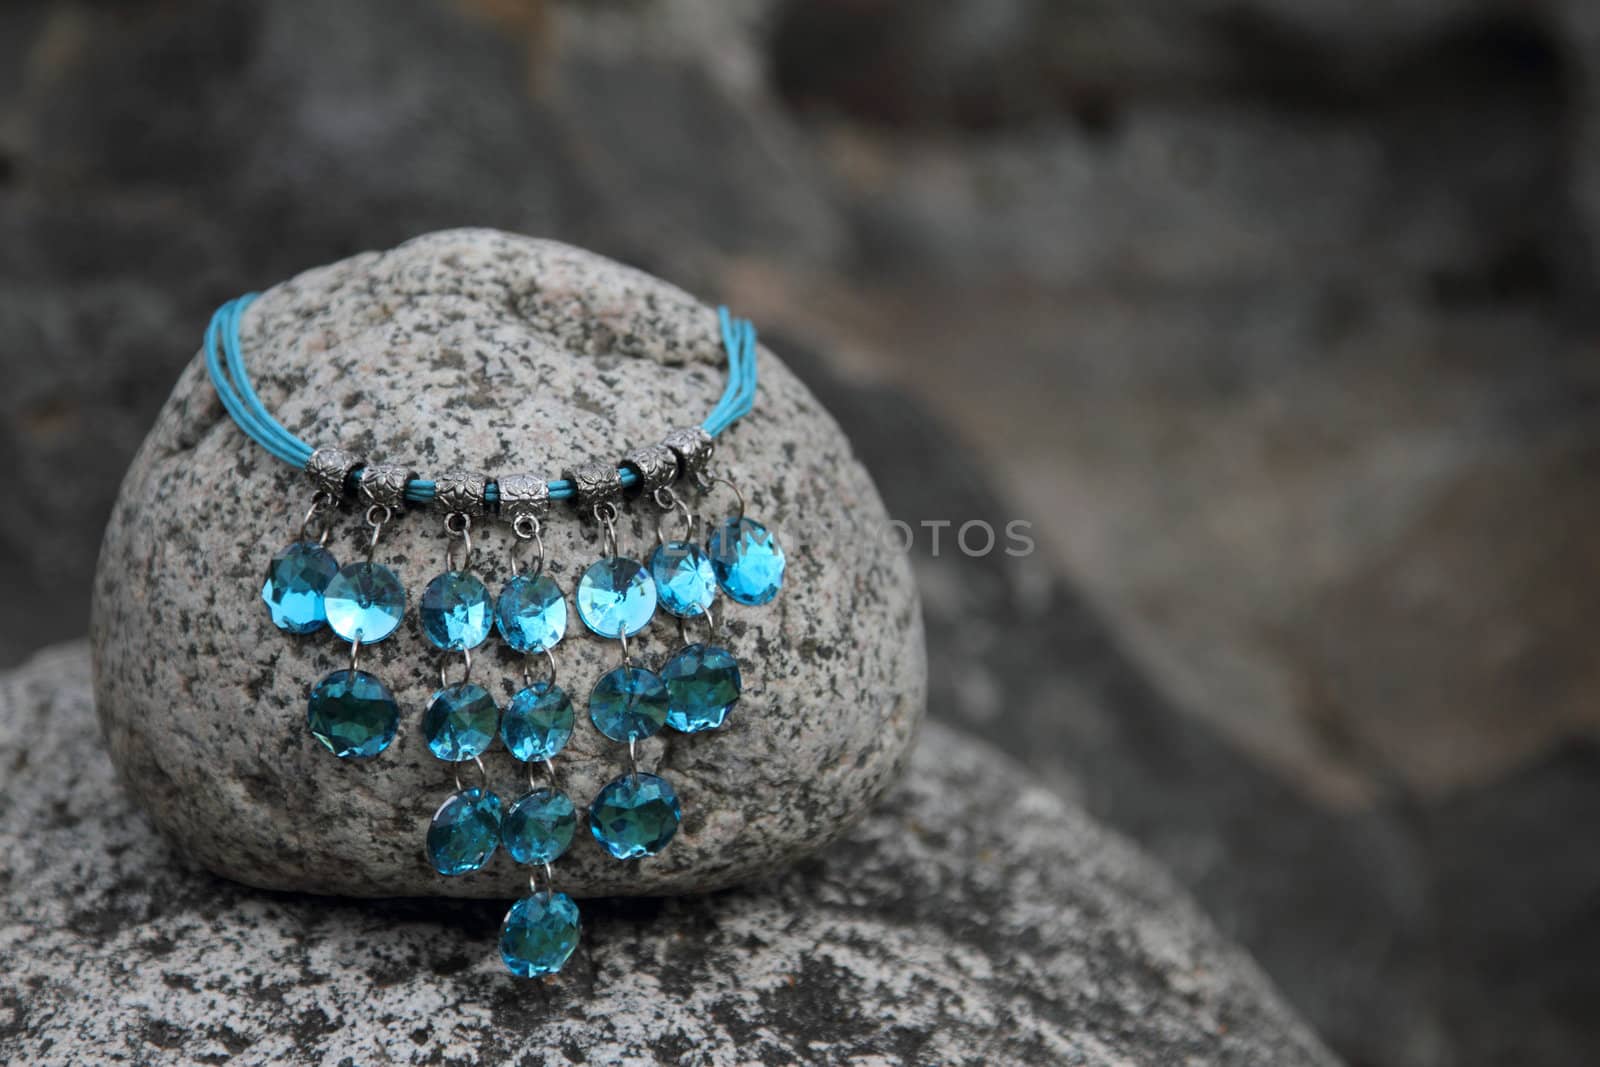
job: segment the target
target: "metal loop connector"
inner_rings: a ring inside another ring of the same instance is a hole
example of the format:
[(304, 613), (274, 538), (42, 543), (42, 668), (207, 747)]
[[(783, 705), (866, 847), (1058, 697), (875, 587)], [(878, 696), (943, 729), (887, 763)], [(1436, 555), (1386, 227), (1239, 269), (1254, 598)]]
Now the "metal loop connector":
[[(445, 553), (445, 567), (447, 571), (466, 570), (470, 563), (473, 547), (471, 535), (472, 517), (465, 511), (454, 511), (446, 514), (444, 523), (447, 534), (450, 539), (447, 543)], [(457, 543), (462, 547), (461, 563), (456, 564), (453, 557)]]
[(368, 507), (366, 514), (366, 521), (371, 529), (366, 555), (367, 561), (371, 563), (379, 542), (383, 526), (391, 520), (393, 515), (392, 509), (386, 505), (380, 504), (374, 504)]
[[(465, 685), (470, 679), (473, 662), (472, 654), (470, 649), (463, 649), (462, 654), (464, 665), (463, 675), (457, 684)], [(446, 672), (449, 660), (448, 653), (441, 656), (438, 669), (439, 684), (441, 689), (450, 687)]]
[[(557, 673), (556, 661), (550, 648), (545, 648), (540, 651), (545, 657), (549, 667), (548, 676), (542, 680), (545, 685), (553, 687), (556, 683)], [(530, 665), (533, 655), (524, 656), (523, 669), (523, 677), (526, 687), (532, 687), (535, 683), (532, 674)]]
[[(520, 545), (533, 544), (536, 548), (530, 574), (535, 577), (542, 573), (545, 561), (546, 551), (542, 536), (542, 525), (538, 517), (530, 513), (524, 513), (518, 515), (512, 522), (513, 533)], [(518, 576), (521, 572), (517, 548), (514, 544), (510, 553), (510, 568), (512, 576)]]
[[(480, 756), (473, 756), (470, 761), (476, 764), (480, 774), (480, 782), (478, 788), (487, 790), (488, 774)], [(460, 770), (463, 763), (468, 761), (456, 761), (451, 764), (455, 786), (458, 792), (463, 791), (464, 787), (462, 782)]]
[(326, 546), (332, 529), (325, 521), (318, 524), (318, 532), (314, 538), (310, 535), (311, 522), (316, 518), (334, 502), (325, 491), (319, 490), (314, 494), (310, 505), (299, 527), (296, 539), (300, 541), (314, 540), (320, 545)]

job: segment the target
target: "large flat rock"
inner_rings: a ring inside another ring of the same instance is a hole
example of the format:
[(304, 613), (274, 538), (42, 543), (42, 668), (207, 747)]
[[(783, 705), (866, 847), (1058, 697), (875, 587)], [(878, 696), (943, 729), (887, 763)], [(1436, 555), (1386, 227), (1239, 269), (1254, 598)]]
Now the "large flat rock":
[(256, 891), (200, 872), (159, 837), (118, 786), (95, 727), (86, 647), (59, 646), (0, 680), (0, 762), (9, 777), (0, 801), (0, 958), (0, 1061), (43, 1063), (769, 1063), (977, 1063), (1325, 1065), (1335, 1061), (1284, 1006), (1246, 956), (1221, 938), (1157, 866), (980, 743), (938, 725), (925, 728), (903, 785), (834, 848), (789, 871), (726, 893), (664, 900), (587, 901), (584, 945), (559, 980), (528, 984), (503, 975), (491, 948), (502, 904), (453, 900), (358, 901)]

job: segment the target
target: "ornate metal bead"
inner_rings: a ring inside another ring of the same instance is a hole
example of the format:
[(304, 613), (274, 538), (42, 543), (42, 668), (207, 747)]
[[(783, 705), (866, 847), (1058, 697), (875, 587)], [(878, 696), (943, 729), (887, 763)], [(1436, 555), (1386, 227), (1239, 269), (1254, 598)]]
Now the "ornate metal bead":
[(631, 470), (639, 476), (639, 482), (632, 488), (635, 494), (648, 494), (677, 480), (680, 466), (677, 455), (667, 445), (651, 445), (634, 449), (627, 453), (620, 464), (622, 468)]
[(540, 519), (548, 509), (549, 501), (548, 485), (542, 477), (526, 473), (514, 473), (499, 476), (497, 483), (498, 506), (501, 517), (508, 521), (514, 521), (525, 514)]
[(398, 512), (405, 504), (404, 496), (407, 483), (416, 478), (416, 473), (404, 467), (395, 465), (367, 465), (359, 474), (359, 487), (362, 495), (369, 504), (386, 507)]
[(338, 502), (344, 500), (350, 477), (353, 472), (364, 465), (365, 459), (360, 455), (337, 448), (319, 448), (314, 451), (306, 464), (306, 472), (318, 490), (326, 493)]
[(485, 475), (479, 472), (464, 470), (452, 470), (441, 475), (435, 482), (435, 508), (447, 513), (463, 513), (473, 516), (485, 514), (488, 508), (485, 496), (488, 480)]
[(714, 451), (714, 441), (708, 432), (698, 426), (672, 430), (663, 440), (662, 444), (673, 452), (679, 461), (680, 477), (691, 477), (703, 471), (710, 461)]
[(614, 503), (622, 494), (622, 484), (617, 469), (609, 463), (589, 463), (563, 473), (563, 477), (572, 483), (574, 490), (573, 504), (581, 510), (586, 511), (603, 503)]

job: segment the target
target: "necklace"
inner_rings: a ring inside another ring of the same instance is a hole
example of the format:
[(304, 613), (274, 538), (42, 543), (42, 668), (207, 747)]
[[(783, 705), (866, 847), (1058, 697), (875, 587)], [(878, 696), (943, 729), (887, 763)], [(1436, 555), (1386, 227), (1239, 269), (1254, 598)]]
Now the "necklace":
[[(627, 452), (620, 460), (576, 463), (558, 477), (451, 470), (427, 480), (407, 467), (307, 443), (289, 432), (267, 409), (251, 382), (240, 339), (240, 320), (257, 295), (248, 293), (219, 307), (205, 333), (203, 352), (211, 382), (229, 415), (246, 436), (274, 457), (308, 474), (311, 500), (291, 542), (271, 558), (260, 593), (274, 625), (289, 634), (310, 635), (326, 629), (350, 645), (349, 664), (311, 684), (306, 705), (308, 735), (339, 759), (371, 759), (386, 751), (399, 730), (400, 705), (387, 685), (359, 666), (361, 649), (392, 636), (405, 615), (409, 598), (400, 577), (376, 559), (384, 529), (409, 509), (429, 507), (443, 517), (444, 567), (416, 599), (423, 638), (439, 653), (439, 683), (420, 720), (429, 751), (451, 767), (453, 786), (425, 830), (426, 854), (439, 875), (456, 876), (482, 869), (500, 847), (529, 871), (529, 895), (512, 903), (500, 930), (500, 951), (508, 970), (524, 978), (554, 974), (570, 959), (581, 933), (577, 905), (554, 887), (553, 864), (571, 845), (581, 817), (598, 845), (619, 861), (654, 855), (669, 845), (683, 814), (670, 781), (638, 769), (637, 743), (666, 727), (690, 734), (722, 727), (743, 692), (738, 660), (717, 638), (715, 605), (720, 596), (749, 607), (770, 602), (782, 585), (785, 555), (767, 527), (745, 515), (745, 497), (730, 478), (709, 471), (716, 438), (753, 409), (757, 390), (756, 331), (719, 308), (721, 341), (728, 357), (727, 387), (704, 421)], [(576, 729), (573, 699), (558, 683), (554, 650), (568, 631), (567, 595), (545, 571), (543, 524), (556, 500), (595, 522), (601, 548), (572, 591), (578, 618), (591, 633), (620, 644), (620, 662), (594, 682), (587, 700), (588, 719), (601, 735), (626, 748), (626, 771), (603, 786), (582, 812), (560, 788), (554, 761)], [(522, 659), (522, 686), (503, 707), (472, 677), (473, 653), (494, 634)], [(494, 596), (472, 569), (475, 532), (496, 520), (510, 528), (509, 579)], [(655, 548), (643, 559), (621, 552), (615, 521), (628, 501), (657, 508)], [(675, 618), (681, 646), (654, 670), (630, 656), (628, 640), (647, 628), (659, 612)], [(527, 770), (526, 790), (508, 805), (491, 787), (482, 756), (498, 740)], [(339, 509), (364, 505), (364, 558), (341, 565), (327, 546)], [(731, 490), (738, 508), (705, 529), (679, 488), (705, 496), (719, 484)], [(704, 619), (705, 640), (690, 641), (688, 625)], [(461, 779), (468, 763), (479, 770), (475, 785)], [(449, 663), (459, 653), (461, 671), (452, 681)], [(674, 516), (683, 524), (674, 537), (665, 528)]]

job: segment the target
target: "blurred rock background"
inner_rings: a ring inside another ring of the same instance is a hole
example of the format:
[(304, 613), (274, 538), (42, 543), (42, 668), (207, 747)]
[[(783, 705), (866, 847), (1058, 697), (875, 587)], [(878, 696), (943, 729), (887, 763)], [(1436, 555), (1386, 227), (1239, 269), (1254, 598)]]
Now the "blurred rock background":
[[(748, 313), (844, 420), (898, 516), (912, 524), (929, 613), (936, 715), (991, 737), (1163, 859), (1352, 1065), (1565, 1065), (1600, 1061), (1600, 855), (1589, 831), (1600, 817), (1600, 660), (1592, 652), (1600, 578), (1588, 522), (1600, 516), (1595, 250), (1600, 213), (1600, 7), (1580, 0), (1399, 0), (1382, 6), (1320, 0), (354, 0), (12, 2), (0, 10), (0, 427), (13, 505), (0, 512), (0, 662), (83, 631), (97, 539), (123, 468), (217, 302), (313, 265), (440, 227), (477, 224), (560, 238), (633, 263)], [(1037, 553), (972, 559), (952, 547), (955, 527), (1030, 520)]]

